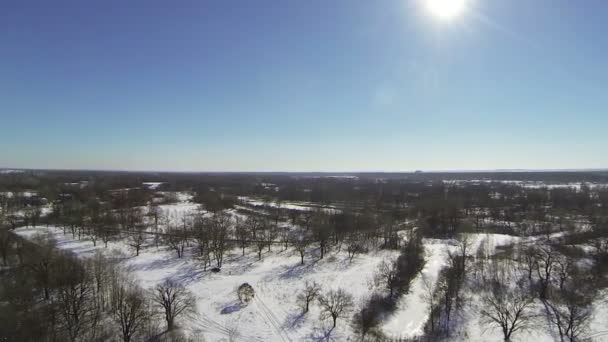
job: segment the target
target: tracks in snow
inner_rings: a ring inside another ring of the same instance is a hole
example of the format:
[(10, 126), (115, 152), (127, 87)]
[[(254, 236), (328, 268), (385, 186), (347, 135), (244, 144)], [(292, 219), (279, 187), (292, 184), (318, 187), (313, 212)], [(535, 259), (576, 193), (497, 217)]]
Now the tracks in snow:
[[(201, 314), (200, 319), (200, 323), (197, 325), (208, 332), (219, 334), (230, 338), (234, 336), (234, 331), (231, 331), (231, 329)], [(247, 336), (238, 334), (237, 340), (252, 341), (265, 342), (265, 339), (258, 336)], [(236, 322), (236, 330), (238, 333), (238, 324), (240, 320), (240, 315)]]
[(254, 299), (257, 305), (260, 310), (259, 311), (263, 315), (265, 319), (273, 328), (276, 332), (276, 334), (280, 337), (282, 341), (292, 341), (292, 340), (286, 330), (284, 329), (280, 319), (275, 315), (272, 309), (268, 307), (261, 297), (260, 295), (264, 292), (264, 285), (260, 282), (258, 282), (257, 286), (259, 290)]

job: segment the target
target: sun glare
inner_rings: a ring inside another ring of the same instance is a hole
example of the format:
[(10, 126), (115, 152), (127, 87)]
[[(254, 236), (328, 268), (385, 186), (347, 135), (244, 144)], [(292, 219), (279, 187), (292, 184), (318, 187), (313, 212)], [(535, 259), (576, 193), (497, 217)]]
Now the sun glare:
[(459, 16), (465, 9), (467, 0), (422, 0), (425, 2), (427, 9), (431, 14), (440, 19), (445, 20), (449, 20)]

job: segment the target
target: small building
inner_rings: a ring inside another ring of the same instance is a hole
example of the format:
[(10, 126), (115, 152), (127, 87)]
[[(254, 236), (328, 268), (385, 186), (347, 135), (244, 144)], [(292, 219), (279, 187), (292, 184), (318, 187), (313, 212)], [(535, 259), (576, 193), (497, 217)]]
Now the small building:
[(240, 301), (247, 304), (253, 300), (255, 293), (253, 287), (247, 283), (243, 283), (243, 284), (239, 286), (237, 293)]

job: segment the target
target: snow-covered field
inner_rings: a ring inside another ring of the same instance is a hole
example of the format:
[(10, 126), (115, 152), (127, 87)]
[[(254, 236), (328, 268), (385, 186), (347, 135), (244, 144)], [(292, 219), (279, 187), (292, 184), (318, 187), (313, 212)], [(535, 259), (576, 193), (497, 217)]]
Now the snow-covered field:
[(422, 295), (425, 291), (425, 281), (432, 286), (437, 280), (440, 271), (444, 267), (449, 247), (443, 240), (424, 240), (426, 255), (426, 263), (424, 268), (421, 273), (413, 282), (411, 286), (410, 293), (402, 297), (397, 305), (397, 311), (390, 317), (385, 322), (382, 327), (382, 331), (389, 337), (396, 338), (409, 338), (421, 335), (429, 313), (429, 308), (423, 300)]
[(538, 189), (542, 188), (553, 189), (565, 188), (574, 189), (579, 191), (583, 185), (587, 186), (591, 189), (604, 188), (608, 188), (608, 184), (604, 183), (579, 182), (561, 183), (551, 183), (539, 181), (526, 181), (504, 180), (489, 180), (486, 179), (482, 180), (444, 180), (443, 182), (447, 184), (456, 184), (454, 185), (467, 184), (498, 183), (519, 186), (534, 189)]
[[(265, 341), (308, 340), (324, 336), (329, 330), (329, 322), (320, 322), (318, 308), (314, 306), (308, 314), (302, 315), (296, 303), (296, 293), (303, 288), (305, 281), (314, 281), (322, 285), (325, 290), (332, 288), (343, 288), (354, 297), (356, 303), (362, 304), (370, 292), (371, 279), (379, 263), (384, 259), (397, 257), (397, 251), (384, 251), (358, 256), (350, 263), (345, 252), (330, 254), (320, 261), (313, 250), (305, 259), (305, 265), (300, 265), (300, 256), (290, 249), (284, 250), (278, 246), (273, 247), (272, 252), (265, 252), (260, 262), (253, 251), (241, 257), (239, 249), (232, 250), (226, 259), (220, 273), (205, 272), (196, 259), (188, 256), (178, 260), (175, 253), (163, 247), (157, 248), (150, 246), (146, 248), (136, 258), (123, 242), (111, 242), (106, 250), (101, 243), (94, 247), (91, 241), (73, 239), (70, 234), (64, 235), (62, 229), (54, 227), (38, 227), (34, 228), (20, 228), (15, 231), (26, 238), (39, 234), (50, 234), (57, 242), (58, 247), (72, 252), (81, 257), (91, 257), (99, 250), (108, 255), (124, 257), (122, 264), (146, 289), (169, 278), (180, 282), (196, 295), (198, 314), (182, 326), (186, 333), (202, 336), (211, 341), (226, 340), (237, 332), (241, 339), (247, 341)], [(240, 306), (235, 289), (244, 282), (250, 283), (256, 291), (255, 299), (249, 306)], [(338, 321), (338, 327), (330, 334), (334, 340), (346, 340), (353, 334), (347, 321)]]
[[(296, 294), (303, 288), (305, 281), (314, 281), (322, 285), (324, 290), (342, 288), (354, 296), (356, 307), (362, 306), (374, 289), (373, 276), (378, 266), (383, 260), (397, 258), (398, 251), (381, 251), (359, 255), (351, 263), (345, 253), (331, 253), (319, 261), (316, 249), (306, 255), (304, 265), (300, 265), (300, 256), (291, 249), (284, 250), (279, 246), (274, 246), (271, 252), (265, 251), (262, 260), (258, 261), (256, 253), (251, 250), (242, 257), (239, 249), (231, 250), (220, 273), (205, 272), (200, 264), (188, 254), (181, 259), (177, 258), (174, 252), (163, 247), (148, 246), (136, 257), (123, 241), (111, 242), (106, 250), (99, 242), (95, 248), (89, 240), (74, 240), (70, 234), (64, 235), (62, 228), (50, 227), (20, 228), (15, 231), (23, 237), (31, 237), (37, 234), (48, 234), (56, 240), (59, 248), (71, 251), (81, 257), (91, 257), (99, 250), (106, 255), (122, 258), (121, 263), (144, 288), (149, 288), (167, 279), (175, 280), (185, 285), (196, 297), (197, 314), (186, 321), (182, 321), (182, 327), (185, 333), (212, 341), (226, 341), (236, 336), (239, 341), (289, 341), (318, 340), (327, 334), (331, 327), (330, 321), (319, 320), (319, 309), (314, 305), (309, 313), (303, 315), (296, 302)], [(425, 288), (423, 277), (419, 276), (412, 283), (410, 293), (400, 299), (396, 312), (381, 325), (382, 330), (388, 337), (413, 337), (421, 334), (428, 315), (428, 307), (422, 299)], [(473, 296), (457, 336), (461, 339), (472, 341), (502, 341), (502, 333), (496, 329), (488, 328), (480, 324), (476, 311), (479, 305), (479, 299)], [(441, 269), (445, 264), (447, 252), (451, 247), (447, 240), (424, 240), (428, 260), (422, 273), (428, 283), (434, 284)], [(497, 246), (510, 244), (515, 238), (507, 235), (487, 234), (471, 234), (472, 246), (488, 245), (491, 254)], [(556, 337), (550, 334), (546, 320), (539, 319), (538, 328), (516, 336), (515, 341), (554, 341)], [(608, 305), (598, 303), (589, 335), (607, 330)], [(256, 292), (254, 301), (247, 306), (240, 305), (235, 289), (244, 282), (251, 284)], [(354, 334), (350, 325), (346, 320), (338, 321), (338, 327), (330, 333), (332, 340), (339, 341), (353, 340)], [(608, 337), (599, 335), (592, 341), (608, 341)], [(174, 210), (186, 210), (188, 204), (180, 204)], [(539, 303), (535, 309), (540, 312), (542, 308)]]
[(0, 195), (5, 196), (8, 198), (11, 198), (16, 195), (19, 196), (28, 198), (31, 197), (38, 195), (38, 193), (34, 191), (24, 191), (16, 193), (14, 193), (9, 191), (7, 192), (0, 192)]
[(153, 190), (157, 189), (160, 185), (165, 184), (162, 182), (142, 182), (142, 185), (146, 186), (149, 189)]
[[(220, 273), (206, 272), (194, 256), (194, 245), (181, 260), (165, 246), (155, 247), (151, 240), (137, 257), (124, 241), (111, 241), (106, 249), (99, 241), (95, 247), (89, 239), (77, 240), (60, 228), (39, 226), (34, 228), (17, 228), (16, 234), (29, 238), (37, 234), (48, 234), (56, 240), (59, 248), (71, 251), (80, 257), (92, 257), (98, 250), (108, 256), (119, 258), (121, 264), (145, 288), (150, 288), (167, 279), (175, 280), (186, 286), (196, 297), (197, 314), (187, 319), (181, 319), (179, 323), (185, 334), (209, 341), (301, 341), (320, 340), (327, 337), (331, 329), (331, 322), (320, 320), (320, 309), (315, 305), (304, 315), (296, 302), (296, 296), (303, 288), (306, 281), (319, 283), (324, 290), (342, 288), (354, 297), (356, 310), (364, 304), (376, 289), (372, 278), (383, 260), (394, 260), (398, 255), (398, 251), (381, 250), (358, 255), (350, 262), (346, 252), (331, 251), (324, 259), (319, 259), (318, 250), (311, 247), (305, 257), (305, 264), (300, 266), (300, 256), (293, 249), (275, 245), (270, 252), (264, 250), (263, 259), (259, 261), (255, 251), (249, 249), (243, 257), (239, 248), (229, 250)], [(441, 270), (445, 265), (448, 251), (455, 247), (453, 241), (425, 239), (426, 263), (422, 273), (411, 283), (410, 292), (399, 300), (396, 311), (382, 322), (380, 328), (385, 335), (392, 338), (406, 338), (420, 335), (428, 316), (429, 309), (422, 297), (429, 283), (433, 288)], [(455, 335), (458, 340), (481, 341), (502, 341), (502, 332), (482, 325), (479, 321), (479, 298), (473, 295)], [(482, 245), (488, 255), (496, 253), (498, 247), (520, 242), (524, 239), (507, 234), (469, 234), (472, 256)], [(199, 205), (189, 201), (192, 197), (184, 192), (178, 196), (181, 202), (160, 206), (169, 221), (178, 225), (183, 216), (202, 212)], [(595, 316), (587, 336), (594, 336), (593, 341), (608, 341), (608, 337), (598, 334), (608, 329), (608, 306), (598, 302)], [(537, 326), (530, 332), (519, 334), (514, 341), (555, 341), (546, 320), (539, 319)], [(356, 341), (350, 322), (350, 316), (346, 319), (339, 319), (337, 328), (331, 331), (331, 341)], [(235, 289), (243, 283), (250, 283), (255, 291), (255, 298), (248, 306), (240, 305)], [(527, 238), (534, 244), (536, 238)]]
[(5, 174), (18, 173), (22, 173), (25, 171), (21, 170), (4, 169), (2, 169), (1, 171), (0, 169), (0, 174)]
[(307, 211), (316, 210), (320, 209), (326, 212), (334, 212), (338, 210), (335, 206), (329, 205), (319, 206), (319, 204), (302, 202), (280, 202), (280, 203), (269, 201), (268, 202), (261, 200), (248, 197), (244, 196), (239, 196), (238, 199), (244, 203), (253, 206), (267, 206), (273, 208), (278, 208), (292, 210)]

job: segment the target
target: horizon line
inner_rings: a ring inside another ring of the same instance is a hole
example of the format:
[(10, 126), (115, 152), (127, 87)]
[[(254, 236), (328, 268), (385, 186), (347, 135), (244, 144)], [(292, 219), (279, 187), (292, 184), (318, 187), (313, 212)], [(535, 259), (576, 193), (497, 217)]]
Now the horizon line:
[(422, 169), (393, 171), (382, 170), (372, 171), (275, 171), (254, 171), (250, 170), (246, 171), (215, 171), (193, 170), (182, 171), (176, 170), (142, 170), (114, 169), (62, 168), (24, 168), (0, 167), (0, 172), (9, 173), (5, 171), (15, 171), (19, 172), (32, 171), (41, 171), (66, 172), (70, 171), (83, 172), (112, 172), (135, 173), (164, 173), (205, 174), (373, 174), (377, 173), (388, 174), (405, 174), (428, 173), (522, 173), (545, 172), (608, 172), (608, 167), (604, 168), (573, 168), (537, 169), (531, 168), (495, 169), (460, 169), (426, 170)]

